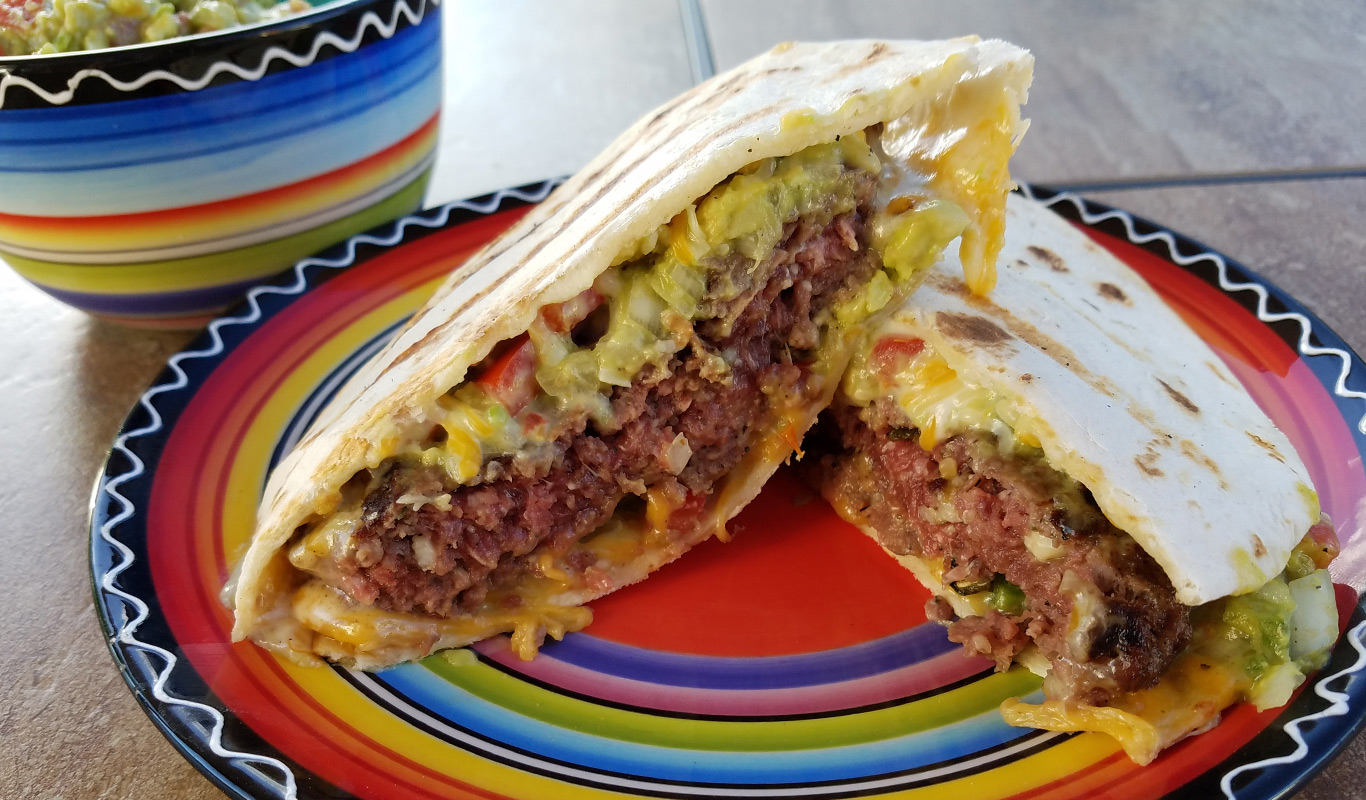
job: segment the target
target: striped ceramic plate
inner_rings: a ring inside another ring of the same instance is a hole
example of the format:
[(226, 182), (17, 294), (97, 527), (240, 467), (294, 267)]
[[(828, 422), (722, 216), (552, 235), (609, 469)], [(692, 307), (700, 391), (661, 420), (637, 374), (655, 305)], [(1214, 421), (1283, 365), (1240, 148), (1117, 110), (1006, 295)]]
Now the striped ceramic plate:
[(1021, 669), (996, 675), (984, 661), (965, 658), (923, 614), (924, 591), (791, 475), (780, 473), (736, 523), (733, 542), (710, 541), (650, 579), (594, 604), (595, 623), (526, 663), (511, 656), (503, 639), (373, 674), (292, 666), (251, 645), (229, 643), (230, 616), (217, 598), (233, 558), (245, 548), (265, 475), (341, 381), (387, 339), (439, 280), (550, 190), (541, 184), (414, 216), (298, 265), (289, 279), (251, 292), (246, 305), (213, 323), (140, 400), (117, 441), (100, 485), (92, 520), (93, 578), (115, 657), (156, 724), (212, 779), (236, 797), (497, 798), (698, 797), (1157, 798), (1273, 798), (1308, 779), (1358, 729), (1366, 703), (1366, 616), (1356, 604), (1365, 578), (1366, 369), (1330, 330), (1277, 288), (1189, 240), (1067, 194), (1043, 198), (1140, 271), (1219, 353), (1298, 447), (1345, 544), (1336, 576), (1345, 632), (1329, 665), (1284, 710), (1260, 714), (1239, 706), (1214, 730), (1174, 747), (1146, 769), (1134, 766), (1107, 737), (1020, 730), (1004, 724), (995, 708), (1006, 697), (1038, 693), (1039, 680)]

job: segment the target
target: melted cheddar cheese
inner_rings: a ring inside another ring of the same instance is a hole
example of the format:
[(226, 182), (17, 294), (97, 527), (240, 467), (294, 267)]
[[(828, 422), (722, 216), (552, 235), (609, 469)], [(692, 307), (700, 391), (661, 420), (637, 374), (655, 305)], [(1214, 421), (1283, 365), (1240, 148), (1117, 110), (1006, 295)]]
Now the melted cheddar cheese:
[[(845, 374), (841, 388), (846, 399), (855, 406), (865, 406), (878, 398), (890, 398), (919, 432), (919, 441), (925, 450), (933, 450), (938, 443), (958, 434), (976, 432), (993, 434), (1002, 450), (1037, 449), (1040, 443), (1029, 420), (1021, 416), (1001, 394), (965, 379), (929, 344), (900, 329), (895, 323), (884, 328), (886, 334), (858, 353)], [(909, 357), (879, 358), (879, 343), (895, 339), (917, 342), (918, 352)]]
[[(1108, 706), (1071, 705), (1055, 699), (1034, 706), (1011, 698), (1000, 709), (1010, 725), (1068, 732), (1096, 732), (1112, 736), (1136, 763), (1147, 764), (1172, 743), (1216, 725), (1224, 709), (1246, 700), (1263, 710), (1285, 704), (1308, 673), (1321, 667), (1337, 635), (1337, 616), (1331, 581), (1325, 568), (1335, 551), (1315, 542), (1310, 535), (1297, 547), (1286, 572), (1245, 595), (1223, 598), (1192, 610), (1195, 633), (1190, 644), (1154, 687), (1124, 695)], [(1016, 413), (1006, 398), (959, 375), (929, 344), (895, 323), (857, 355), (840, 386), (847, 401), (863, 408), (878, 399), (890, 399), (918, 431), (918, 443), (928, 451), (955, 434), (985, 434), (1003, 451), (1046, 461), (1029, 420)], [(961, 598), (943, 586), (943, 561), (901, 558), (927, 586), (937, 586), (959, 615), (985, 615), (985, 593)], [(1044, 562), (1064, 552), (1048, 538), (1031, 532), (1024, 542), (1034, 558)], [(1078, 592), (1071, 630), (1081, 631), (1090, 606), (1104, 612), (1086, 592)], [(933, 523), (957, 521), (956, 509), (948, 503), (945, 508), (921, 508), (922, 517)], [(1052, 490), (1057, 501), (1065, 501), (1070, 479)], [(846, 519), (861, 520), (858, 508), (837, 508)], [(946, 479), (958, 473), (948, 458), (940, 465)]]
[(1191, 643), (1155, 686), (1121, 696), (1110, 707), (1070, 706), (1054, 699), (1035, 706), (1012, 699), (1001, 705), (1002, 716), (1012, 725), (1070, 732), (1099, 732), (1115, 738), (1130, 758), (1141, 766), (1152, 761), (1165, 747), (1217, 724), (1224, 709), (1246, 700), (1261, 710), (1283, 706), (1309, 673), (1323, 666), (1337, 634), (1337, 611), (1331, 581), (1325, 568), (1297, 577), (1293, 571), (1273, 579), (1254, 593), (1217, 600), (1195, 609), (1191, 618), (1196, 629)]
[[(578, 345), (566, 329), (547, 323), (545, 308), (526, 334), (534, 353), (535, 395), (520, 408), (506, 407), (475, 378), (450, 389), (416, 422), (385, 438), (379, 463), (369, 465), (372, 485), (397, 460), (440, 468), (455, 487), (478, 483), (491, 460), (510, 455), (544, 452), (568, 418), (607, 419), (613, 387), (630, 385), (647, 365), (664, 363), (683, 346), (704, 294), (714, 291), (706, 263), (738, 253), (757, 262), (767, 256), (794, 219), (813, 213), (827, 220), (856, 206), (848, 169), (874, 173), (879, 183), (869, 242), (885, 262), (864, 288), (834, 307), (811, 369), (826, 403), (853, 346), (858, 327), (871, 315), (897, 303), (954, 238), (963, 235), (962, 252), (973, 291), (986, 292), (994, 282), (994, 259), (1001, 246), (1003, 198), (1011, 185), (1005, 167), (1021, 125), (1013, 98), (990, 78), (957, 88), (947, 110), (890, 124), (915, 127), (896, 138), (911, 150), (885, 153), (862, 130), (787, 156), (754, 161), (617, 256), (591, 289), (608, 308), (606, 332), (591, 345)], [(813, 403), (777, 404), (751, 453), (714, 490), (687, 541), (680, 541), (668, 524), (680, 501), (650, 491), (640, 520), (617, 517), (574, 547), (588, 552), (595, 566), (591, 575), (568, 568), (570, 554), (532, 553), (533, 576), (510, 587), (495, 587), (481, 609), (447, 619), (387, 612), (357, 604), (338, 590), (337, 566), (359, 521), (359, 499), (340, 499), (287, 547), (298, 587), (290, 594), (289, 613), (297, 627), (290, 636), (252, 635), (259, 642), (286, 638), (297, 654), (315, 653), (366, 667), (383, 666), (507, 631), (522, 656), (530, 658), (544, 635), (556, 636), (586, 626), (592, 613), (576, 605), (643, 576), (709, 535), (727, 539), (725, 523), (758, 489), (747, 475), (764, 473), (794, 454), (814, 416)], [(429, 497), (407, 493), (400, 499), (413, 505), (450, 503), (449, 493)], [(704, 377), (726, 381), (729, 369), (721, 354)], [(413, 542), (419, 566), (431, 543)]]

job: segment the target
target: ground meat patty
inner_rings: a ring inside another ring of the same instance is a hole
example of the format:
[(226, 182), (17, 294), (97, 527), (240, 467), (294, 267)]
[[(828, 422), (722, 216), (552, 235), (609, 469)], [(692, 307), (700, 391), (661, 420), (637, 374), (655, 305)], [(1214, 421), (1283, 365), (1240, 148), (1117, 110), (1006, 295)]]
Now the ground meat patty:
[[(944, 580), (971, 592), (1000, 575), (1021, 589), (1028, 600), (1022, 614), (990, 613), (949, 622), (949, 638), (1005, 667), (1030, 642), (1053, 664), (1045, 689), (1050, 697), (1103, 705), (1117, 694), (1152, 686), (1184, 647), (1191, 634), (1188, 608), (1177, 601), (1166, 574), (1133, 540), (1107, 522), (1084, 489), (1040, 460), (1001, 454), (989, 433), (979, 437), (955, 436), (926, 451), (894, 405), (881, 401), (870, 409), (843, 407), (827, 413), (817, 440), (825, 454), (815, 461), (826, 496), (844, 498), (863, 514), (888, 549), (942, 564)], [(926, 610), (931, 619), (950, 620), (952, 616), (941, 600)], [(1070, 625), (1075, 610), (1080, 624)]]
[[(801, 365), (801, 352), (819, 344), (814, 317), (852, 287), (863, 284), (880, 265), (863, 240), (864, 213), (855, 211), (822, 225), (803, 220), (788, 226), (783, 241), (762, 264), (731, 262), (726, 268), (744, 271), (745, 281), (725, 281), (726, 287), (742, 286), (738, 296), (711, 304), (726, 316), (697, 324), (696, 337), (661, 369), (647, 368), (632, 385), (614, 391), (612, 430), (598, 430), (585, 420), (555, 443), (551, 457), (539, 459), (534, 467), (507, 461), (484, 471), (500, 477), (475, 486), (447, 487), (439, 469), (394, 465), (364, 501), (361, 527), (351, 536), (351, 549), (339, 565), (345, 590), (355, 599), (387, 609), (442, 616), (483, 603), (491, 583), (530, 568), (525, 557), (533, 550), (562, 552), (606, 521), (622, 498), (657, 486), (679, 499), (706, 495), (754, 443), (768, 415), (769, 398), (811, 395), (819, 391)], [(681, 433), (692, 450), (685, 467), (676, 476), (670, 469), (669, 448)], [(398, 501), (406, 494), (433, 496), (449, 493), (449, 508), (428, 504), (416, 510)], [(709, 379), (708, 365), (722, 352), (730, 369), (728, 380)], [(869, 177), (860, 208), (865, 210), (874, 185)]]

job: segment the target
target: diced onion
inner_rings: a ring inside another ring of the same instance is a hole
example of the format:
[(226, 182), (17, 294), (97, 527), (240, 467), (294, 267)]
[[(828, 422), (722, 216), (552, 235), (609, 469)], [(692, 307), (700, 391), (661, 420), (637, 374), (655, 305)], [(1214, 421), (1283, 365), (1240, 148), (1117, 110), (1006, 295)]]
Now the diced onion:
[(416, 535), (409, 538), (410, 546), (418, 566), (429, 573), (436, 566), (436, 550), (429, 538), (425, 535)]
[(1050, 537), (1040, 532), (1031, 530), (1023, 539), (1026, 548), (1037, 561), (1044, 562), (1060, 557), (1065, 554), (1065, 550), (1054, 543)]
[(1295, 608), (1290, 621), (1290, 657), (1311, 670), (1321, 667), (1338, 636), (1338, 616), (1331, 578), (1327, 570), (1319, 569), (1299, 579), (1290, 581), (1288, 585), (1295, 602)]
[(1285, 705), (1290, 699), (1294, 691), (1303, 681), (1305, 676), (1294, 663), (1282, 663), (1269, 668), (1255, 683), (1249, 693), (1249, 701), (1253, 703), (1259, 712)]
[(692, 454), (692, 450), (688, 441), (683, 434), (679, 433), (666, 449), (665, 454), (665, 466), (671, 474), (676, 476), (680, 474), (686, 466)]

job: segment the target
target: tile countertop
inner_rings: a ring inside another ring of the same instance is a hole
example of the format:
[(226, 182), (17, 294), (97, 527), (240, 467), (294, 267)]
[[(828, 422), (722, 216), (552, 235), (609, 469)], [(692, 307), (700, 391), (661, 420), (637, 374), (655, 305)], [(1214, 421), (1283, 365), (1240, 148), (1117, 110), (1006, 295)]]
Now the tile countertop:
[[(1087, 195), (1166, 224), (1220, 250), (1280, 284), (1315, 311), (1359, 352), (1366, 351), (1366, 233), (1365, 104), (1348, 101), (1366, 58), (1366, 12), (1360, 4), (1244, 2), (1118, 4), (989, 2), (972, 4), (771, 0), (737, 3), (709, 0), (700, 5), (716, 68), (724, 69), (784, 38), (932, 37), (971, 33), (1008, 38), (1035, 51), (1039, 64), (1028, 114), (1035, 121), (1015, 164), (1022, 179), (1083, 187)], [(88, 587), (87, 494), (124, 414), (188, 334), (126, 330), (95, 321), (50, 300), (5, 269), (0, 280), (0, 451), (5, 454), (0, 492), (0, 536), (10, 557), (0, 560), (0, 584), (10, 588), (8, 609), (0, 618), (0, 742), (0, 798), (208, 798), (222, 796), (153, 728), (124, 684), (102, 643)], [(440, 202), (573, 171), (641, 113), (687, 87), (694, 79), (680, 6), (674, 0), (448, 3), (446, 93), (441, 153), (429, 200)], [(1358, 739), (1299, 795), (1314, 800), (1366, 796), (1366, 740)]]

